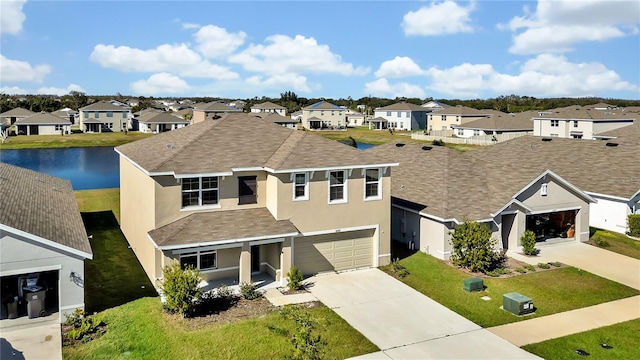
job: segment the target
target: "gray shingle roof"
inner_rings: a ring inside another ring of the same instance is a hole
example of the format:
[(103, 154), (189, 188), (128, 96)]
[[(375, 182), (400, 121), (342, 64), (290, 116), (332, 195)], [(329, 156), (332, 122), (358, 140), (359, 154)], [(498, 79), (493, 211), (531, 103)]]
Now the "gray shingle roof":
[(216, 101), (201, 105), (199, 103), (199, 106), (193, 111), (215, 112), (242, 112), (242, 110), (232, 107), (220, 102)]
[(62, 118), (48, 113), (37, 113), (30, 116), (16, 120), (15, 124), (18, 125), (71, 125), (71, 122), (67, 119)]
[(621, 108), (602, 110), (594, 109), (590, 107), (584, 107), (577, 105), (573, 105), (571, 106), (543, 111), (543, 115), (536, 114), (533, 118), (552, 119), (569, 119), (601, 121), (616, 121), (626, 119), (638, 119), (638, 114), (636, 114), (625, 111)]
[(473, 120), (460, 125), (452, 125), (452, 127), (457, 128), (487, 130), (501, 130), (503, 131), (508, 130), (533, 131), (533, 123), (530, 119), (534, 116), (534, 112), (515, 113), (509, 114), (496, 111), (490, 111), (492, 112), (484, 111), (490, 114), (489, 117)]
[(447, 148), (434, 146), (428, 151), (422, 150), (422, 144), (408, 144), (400, 148), (388, 143), (365, 151), (390, 160), (400, 161), (400, 166), (393, 170), (391, 196), (426, 206), (425, 212), (443, 218), (455, 218), (461, 221), (467, 219), (485, 219), (510, 201), (513, 196), (545, 171), (550, 170), (584, 191), (628, 198), (640, 191), (640, 179), (636, 167), (630, 165), (640, 161), (640, 143), (622, 143), (616, 147), (606, 146), (606, 141), (596, 141), (556, 138), (545, 143), (540, 137), (525, 136), (502, 143), (463, 153)]
[(254, 113), (251, 115), (254, 115), (259, 118), (263, 119), (263, 120), (281, 124), (284, 123), (297, 123), (298, 121), (291, 118), (287, 116), (283, 116), (277, 113)]
[(276, 220), (266, 208), (249, 209), (195, 213), (154, 230), (150, 231), (149, 235), (159, 247), (165, 247), (181, 245), (213, 243), (226, 240), (234, 240), (270, 236), (299, 233), (296, 227), (288, 220)]
[(22, 117), (29, 116), (35, 114), (35, 112), (31, 111), (30, 110), (18, 107), (7, 111), (0, 114), (0, 117)]
[(426, 108), (412, 103), (400, 102), (388, 106), (375, 109), (377, 111), (416, 111), (425, 112), (430, 111)]
[(487, 113), (480, 110), (463, 106), (457, 105), (459, 106), (453, 106), (444, 108), (434, 113), (434, 115), (450, 115), (471, 116), (480, 116), (487, 115)]
[(81, 111), (126, 111), (131, 109), (128, 107), (115, 105), (107, 101), (98, 101), (98, 102), (88, 105), (79, 109)]
[(163, 124), (186, 123), (190, 123), (190, 121), (181, 118), (170, 113), (163, 112), (161, 113), (150, 112), (143, 115), (138, 118), (139, 123), (140, 122), (152, 124), (159, 123)]
[(250, 108), (252, 109), (286, 109), (285, 107), (268, 101), (267, 102), (256, 104), (255, 105)]
[(256, 121), (256, 117), (245, 113), (228, 114), (217, 120), (209, 120), (120, 146), (115, 149), (130, 159), (147, 171), (152, 173), (163, 172), (181, 174), (193, 174), (223, 172), (231, 172), (233, 168), (264, 167), (275, 170), (279, 170), (357, 166), (385, 164), (375, 156), (335, 141), (329, 140), (308, 132), (293, 130), (265, 121)]
[(316, 103), (315, 103), (304, 108), (302, 109), (305, 110), (345, 110), (340, 107), (334, 104), (325, 101), (321, 101)]
[(70, 181), (4, 163), (0, 163), (0, 194), (2, 194), (2, 206), (0, 206), (0, 224), (32, 234), (77, 251), (90, 258), (92, 253), (91, 248)]

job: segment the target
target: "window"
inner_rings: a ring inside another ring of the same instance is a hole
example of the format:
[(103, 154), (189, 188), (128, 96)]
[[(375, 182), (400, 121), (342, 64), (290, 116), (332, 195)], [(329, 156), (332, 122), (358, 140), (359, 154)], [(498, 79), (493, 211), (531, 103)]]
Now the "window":
[(547, 183), (543, 183), (542, 185), (541, 183), (541, 194), (542, 196), (546, 196), (547, 194), (547, 185), (548, 185)]
[(97, 118), (101, 117), (99, 115), (101, 114), (97, 111), (94, 112), (94, 117)]
[(474, 136), (479, 136), (480, 134), (480, 130), (474, 130), (473, 133)]
[(378, 169), (365, 169), (365, 199), (381, 199), (381, 179), (380, 175), (381, 171)]
[(446, 115), (442, 115), (441, 117), (441, 121), (446, 121)]
[(106, 117), (113, 117), (113, 113), (112, 111), (108, 111), (106, 114)]
[(55, 125), (55, 131), (62, 131), (64, 129), (64, 125)]
[(402, 122), (400, 122), (400, 129), (404, 129), (403, 128), (404, 123)]
[(305, 173), (301, 173), (297, 174), (294, 174), (294, 200), (308, 200), (308, 175)]
[(345, 175), (345, 171), (331, 171), (329, 177), (329, 202), (341, 202), (346, 201), (346, 195), (345, 186), (346, 182)]
[(218, 204), (218, 177), (204, 177), (200, 178), (186, 178), (182, 179), (182, 207), (194, 206), (213, 205)]
[(578, 122), (579, 121), (575, 120), (573, 122), (573, 127), (576, 128), (578, 127)]
[(323, 116), (324, 115), (324, 111), (321, 111), (320, 115)]
[(559, 120), (551, 120), (551, 127), (558, 127), (559, 125)]
[(447, 126), (445, 125), (444, 125), (441, 127), (443, 128), (441, 129), (446, 131), (447, 130)]
[(464, 135), (464, 129), (458, 128), (457, 131), (457, 135), (460, 136)]
[(583, 137), (583, 135), (573, 135), (571, 136), (575, 139), (582, 139)]
[(398, 111), (397, 113), (397, 117), (401, 117), (402, 113), (403, 112)]
[(391, 111), (387, 111), (386, 115), (390, 117), (391, 115)]
[(182, 268), (191, 267), (201, 270), (206, 270), (213, 269), (217, 268), (217, 254), (215, 250), (214, 251), (196, 252), (186, 253), (180, 255), (180, 264)]
[(85, 119), (90, 117), (91, 113), (89, 111), (85, 111), (83, 112), (84, 116)]
[(406, 112), (405, 115), (405, 117), (409, 118), (410, 116), (410, 112)]
[(239, 190), (238, 199), (238, 205), (249, 204), (257, 204), (257, 196), (256, 192), (257, 182), (256, 176), (245, 176), (243, 177), (238, 177)]
[(334, 116), (335, 113), (332, 109), (331, 114), (331, 116)]
[(460, 116), (456, 116), (456, 122), (459, 122), (460, 120)]

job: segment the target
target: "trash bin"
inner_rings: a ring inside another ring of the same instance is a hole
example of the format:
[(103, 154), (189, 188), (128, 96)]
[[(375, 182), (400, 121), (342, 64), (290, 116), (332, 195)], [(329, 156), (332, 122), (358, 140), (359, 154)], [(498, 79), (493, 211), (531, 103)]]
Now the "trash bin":
[(27, 310), (28, 318), (31, 319), (35, 318), (40, 317), (43, 312), (44, 314), (44, 307), (45, 293), (44, 289), (39, 291), (33, 291), (25, 293), (25, 298), (27, 302)]
[(7, 303), (8, 313), (8, 319), (16, 319), (18, 316), (18, 303), (17, 298), (13, 300), (15, 301), (9, 302)]

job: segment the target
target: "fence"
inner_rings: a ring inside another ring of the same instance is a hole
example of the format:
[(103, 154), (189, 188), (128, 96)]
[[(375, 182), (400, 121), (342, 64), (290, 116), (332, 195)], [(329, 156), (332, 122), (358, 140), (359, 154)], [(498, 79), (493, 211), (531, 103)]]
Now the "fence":
[(532, 132), (515, 132), (492, 135), (485, 135), (475, 136), (468, 138), (456, 137), (451, 134), (448, 136), (444, 136), (437, 133), (441, 133), (448, 132), (446, 131), (430, 131), (428, 135), (421, 133), (412, 133), (411, 138), (415, 140), (432, 141), (437, 140), (441, 140), (446, 143), (459, 144), (478, 145), (482, 146), (491, 145), (527, 135), (532, 135)]

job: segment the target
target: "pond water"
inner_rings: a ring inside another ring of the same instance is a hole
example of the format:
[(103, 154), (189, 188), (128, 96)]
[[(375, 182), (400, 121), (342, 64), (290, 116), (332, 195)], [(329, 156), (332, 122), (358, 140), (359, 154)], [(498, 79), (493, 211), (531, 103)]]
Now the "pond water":
[[(373, 144), (357, 142), (356, 145), (357, 148), (361, 150), (365, 150), (376, 146), (377, 145)], [(339, 141), (342, 142), (344, 144), (348, 145), (351, 143), (347, 141)]]
[(119, 157), (112, 147), (85, 147), (81, 148), (34, 149), (0, 150), (0, 161), (6, 163), (41, 172), (50, 175), (70, 180), (74, 190), (80, 190), (106, 188), (119, 188)]

